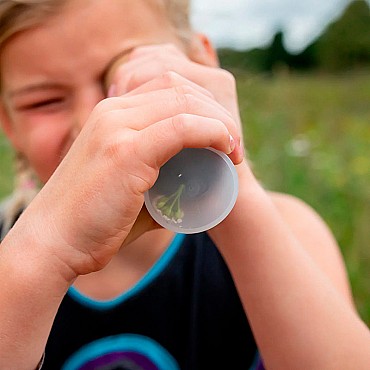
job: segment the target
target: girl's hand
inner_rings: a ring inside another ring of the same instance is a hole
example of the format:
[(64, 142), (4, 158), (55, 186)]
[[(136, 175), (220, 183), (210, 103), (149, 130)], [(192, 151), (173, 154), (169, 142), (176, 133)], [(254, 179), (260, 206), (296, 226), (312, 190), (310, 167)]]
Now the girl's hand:
[[(243, 155), (241, 144), (242, 130), (239, 111), (235, 80), (231, 73), (218, 67), (218, 61), (215, 56), (204, 57), (204, 64), (191, 61), (187, 55), (172, 43), (162, 45), (151, 45), (138, 47), (116, 59), (107, 74), (105, 83), (108, 90), (115, 95), (137, 94), (151, 90), (169, 87), (169, 81), (163, 75), (180, 76), (195, 88), (200, 90), (225, 108), (234, 119), (235, 125), (230, 131), (237, 145), (236, 151), (231, 158), (235, 163), (241, 162)], [(170, 81), (171, 85), (184, 83), (179, 79), (174, 78)]]
[[(220, 107), (234, 120), (233, 124), (229, 129), (236, 144), (234, 151), (229, 155), (236, 165), (242, 162), (244, 155), (241, 125), (234, 77), (228, 72), (217, 67), (217, 59), (208, 59), (208, 65), (193, 62), (182, 51), (172, 44), (165, 45), (154, 45), (138, 47), (129, 52), (124, 53), (113, 62), (106, 76), (105, 83), (109, 95), (118, 95), (130, 96), (176, 86), (189, 86), (208, 97), (210, 101), (218, 102)], [(151, 217), (144, 206), (125, 244), (135, 239), (146, 231), (160, 227)], [(241, 166), (239, 166), (239, 172), (241, 172)]]
[(159, 169), (164, 163), (185, 147), (212, 147), (228, 154), (233, 151), (234, 145), (230, 138), (230, 134), (235, 131), (235, 123), (230, 114), (205, 92), (182, 79), (180, 84), (178, 77), (169, 72), (156, 80), (156, 83), (173, 87), (148, 89), (143, 91), (103, 100), (96, 106), (75, 142), (57, 170), (19, 220), (18, 226), (27, 231), (28, 240), (35, 248), (34, 253), (44, 256), (56, 257), (58, 268), (63, 269), (67, 279), (71, 280), (80, 274), (85, 274), (103, 268), (126, 240), (143, 205), (143, 195), (154, 183), (158, 177)]
[[(211, 56), (203, 61), (208, 64), (202, 64), (191, 61), (182, 50), (171, 44), (164, 45), (154, 45), (137, 47), (130, 52), (124, 53), (113, 62), (106, 76), (105, 82), (107, 90), (110, 95), (119, 95), (130, 96), (154, 91), (173, 86), (190, 86), (195, 90), (209, 98), (208, 100), (218, 104), (233, 120), (233, 124), (229, 128), (235, 143), (235, 148), (230, 157), (236, 165), (243, 161), (244, 155), (241, 123), (239, 113), (238, 102), (235, 85), (235, 80), (231, 73), (217, 67), (218, 61)], [(144, 207), (128, 240), (133, 240), (146, 231), (159, 227), (152, 219)], [(247, 177), (249, 182), (251, 175), (248, 165), (245, 163), (237, 167), (242, 178)]]

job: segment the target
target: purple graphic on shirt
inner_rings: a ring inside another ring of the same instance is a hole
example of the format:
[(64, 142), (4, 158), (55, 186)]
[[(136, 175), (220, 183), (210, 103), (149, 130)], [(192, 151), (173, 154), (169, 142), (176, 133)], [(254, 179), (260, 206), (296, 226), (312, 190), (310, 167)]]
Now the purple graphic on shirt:
[(82, 366), (81, 366), (79, 370), (159, 370), (157, 366), (149, 359), (145, 356), (137, 352), (129, 351), (125, 351), (123, 352), (115, 352), (106, 354), (92, 360)]
[(250, 369), (251, 370), (265, 370), (265, 368), (261, 357), (258, 352), (255, 360), (255, 361), (253, 365)]
[(256, 365), (258, 366), (254, 369), (257, 370), (265, 370), (265, 368), (262, 362), (261, 361)]
[(76, 351), (63, 365), (62, 370), (181, 370), (176, 361), (168, 351), (153, 339), (137, 334), (121, 334), (98, 339), (83, 346)]

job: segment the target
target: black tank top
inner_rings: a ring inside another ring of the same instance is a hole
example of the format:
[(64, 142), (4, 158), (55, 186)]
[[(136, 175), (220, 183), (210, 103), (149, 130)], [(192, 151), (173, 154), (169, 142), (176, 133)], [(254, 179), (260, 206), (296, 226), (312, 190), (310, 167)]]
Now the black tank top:
[(43, 370), (91, 370), (109, 370), (118, 369), (133, 370), (222, 369), (227, 370), (259, 368), (256, 345), (229, 270), (217, 249), (206, 233), (191, 235), (177, 235), (169, 247), (151, 269), (134, 287), (112, 301), (96, 301), (82, 295), (74, 288), (70, 289), (64, 299), (57, 314), (46, 348), (46, 355)]

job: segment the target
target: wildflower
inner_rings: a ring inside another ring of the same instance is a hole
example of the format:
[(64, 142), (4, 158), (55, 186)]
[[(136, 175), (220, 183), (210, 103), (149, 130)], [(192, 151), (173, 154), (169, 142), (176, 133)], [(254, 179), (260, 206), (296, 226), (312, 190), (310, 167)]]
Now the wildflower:
[(175, 223), (181, 223), (184, 216), (184, 213), (181, 208), (180, 203), (180, 198), (185, 188), (185, 184), (181, 184), (176, 192), (175, 192), (169, 196), (164, 195), (159, 197), (156, 202), (155, 206), (157, 210), (167, 221), (171, 221)]

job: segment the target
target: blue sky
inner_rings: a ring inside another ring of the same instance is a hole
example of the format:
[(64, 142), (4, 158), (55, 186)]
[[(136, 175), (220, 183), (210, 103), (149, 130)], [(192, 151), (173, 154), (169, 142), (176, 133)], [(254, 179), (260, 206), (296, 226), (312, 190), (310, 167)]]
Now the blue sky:
[(268, 44), (278, 28), (284, 30), (286, 47), (292, 52), (301, 50), (310, 43), (327, 27), (328, 23), (338, 17), (350, 0), (192, 0), (192, 21), (194, 28), (207, 34), (217, 47), (232, 47), (238, 49), (247, 49)]

